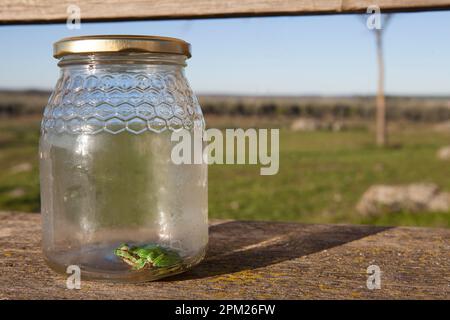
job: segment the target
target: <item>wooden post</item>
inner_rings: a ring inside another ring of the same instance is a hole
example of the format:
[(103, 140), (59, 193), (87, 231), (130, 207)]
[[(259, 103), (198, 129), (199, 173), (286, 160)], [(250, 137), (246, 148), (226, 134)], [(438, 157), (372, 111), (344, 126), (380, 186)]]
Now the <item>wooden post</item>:
[(387, 127), (386, 110), (386, 106), (384, 90), (384, 65), (383, 48), (382, 29), (376, 29), (375, 31), (377, 52), (378, 72), (378, 83), (376, 103), (376, 141), (377, 145), (382, 147), (387, 145)]
[(101, 1), (89, 0), (45, 0), (35, 1), (13, 0), (1, 0), (0, 5), (0, 24), (49, 23), (65, 23), (68, 17), (67, 9), (69, 5), (77, 5), (81, 11), (81, 21), (119, 21), (162, 19), (181, 19), (227, 17), (271, 16), (340, 13), (364, 13), (370, 5), (377, 5), (384, 13), (389, 12), (420, 11), (446, 9), (450, 9), (450, 0), (322, 0), (129, 0), (125, 1), (119, 0), (105, 0)]

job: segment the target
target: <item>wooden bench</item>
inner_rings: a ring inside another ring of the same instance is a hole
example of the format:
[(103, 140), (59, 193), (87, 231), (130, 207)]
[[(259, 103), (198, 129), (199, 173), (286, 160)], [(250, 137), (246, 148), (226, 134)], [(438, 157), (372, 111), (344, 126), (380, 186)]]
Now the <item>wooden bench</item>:
[[(0, 219), (0, 299), (38, 299), (42, 298), (87, 299), (293, 299), (324, 298), (328, 299), (387, 298), (450, 299), (450, 230), (440, 229), (338, 225), (313, 225), (290, 223), (235, 221), (215, 221), (210, 228), (210, 246), (205, 260), (191, 271), (165, 280), (140, 284), (118, 284), (94, 281), (81, 281), (81, 290), (70, 290), (66, 288), (66, 277), (55, 273), (46, 266), (41, 253), (40, 236), (40, 215), (23, 213), (2, 213)], [(366, 283), (368, 277), (367, 270), (369, 265), (378, 265), (381, 270), (381, 289), (368, 290)]]

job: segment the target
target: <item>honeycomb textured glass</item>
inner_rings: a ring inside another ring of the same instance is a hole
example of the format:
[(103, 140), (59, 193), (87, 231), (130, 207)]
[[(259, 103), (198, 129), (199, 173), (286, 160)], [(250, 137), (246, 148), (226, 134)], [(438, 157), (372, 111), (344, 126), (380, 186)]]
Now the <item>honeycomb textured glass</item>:
[(196, 98), (182, 73), (164, 71), (150, 74), (133, 73), (127, 74), (119, 73), (100, 76), (83, 73), (72, 75), (63, 75), (59, 81), (45, 109), (41, 127), (44, 133), (49, 132), (80, 134), (97, 134), (101, 132), (116, 134), (127, 132), (134, 134), (139, 134), (149, 131), (158, 133), (168, 130), (176, 131), (183, 129), (191, 130), (195, 125), (203, 128), (204, 123), (200, 107)]

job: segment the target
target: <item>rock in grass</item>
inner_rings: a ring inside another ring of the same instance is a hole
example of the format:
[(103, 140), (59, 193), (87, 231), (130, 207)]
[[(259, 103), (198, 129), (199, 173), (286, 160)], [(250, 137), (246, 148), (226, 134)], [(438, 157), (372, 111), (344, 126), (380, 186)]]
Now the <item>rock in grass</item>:
[(31, 171), (32, 169), (32, 165), (29, 163), (21, 163), (11, 168), (10, 172), (14, 174), (18, 173), (27, 172)]
[(450, 211), (450, 193), (448, 192), (442, 192), (437, 195), (429, 202), (428, 206), (428, 210), (432, 212), (446, 212)]
[(443, 160), (450, 160), (450, 146), (446, 146), (439, 149), (437, 155), (438, 159)]
[(337, 132), (342, 131), (347, 129), (347, 125), (340, 121), (331, 121), (319, 120), (308, 118), (297, 118), (291, 122), (290, 130), (295, 132), (300, 131), (316, 131), (321, 130), (332, 131)]
[(295, 120), (291, 123), (291, 127), (290, 127), (292, 131), (315, 131), (320, 129), (320, 124), (317, 120), (305, 118), (300, 118)]
[(418, 183), (414, 184), (396, 186), (386, 185), (376, 185), (369, 188), (363, 195), (356, 208), (359, 213), (363, 215), (370, 216), (380, 215), (384, 213), (407, 212), (415, 213), (418, 212), (444, 212), (450, 210), (450, 193), (446, 192), (441, 192), (438, 186), (434, 184)]
[(435, 130), (439, 132), (443, 132), (445, 133), (450, 132), (450, 121), (445, 121), (440, 123), (435, 126), (434, 125)]

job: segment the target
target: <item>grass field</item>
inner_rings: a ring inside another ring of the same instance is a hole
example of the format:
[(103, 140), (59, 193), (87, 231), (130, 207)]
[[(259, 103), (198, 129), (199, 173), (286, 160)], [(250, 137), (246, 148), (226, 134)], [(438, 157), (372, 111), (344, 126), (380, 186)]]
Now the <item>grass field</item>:
[[(426, 213), (416, 214), (402, 213), (385, 215), (378, 218), (363, 218), (354, 209), (359, 198), (368, 187), (376, 183), (396, 184), (416, 182), (434, 182), (445, 190), (450, 190), (450, 163), (436, 159), (436, 152), (441, 146), (450, 144), (449, 134), (430, 130), (428, 126), (413, 125), (402, 128), (396, 126), (391, 135), (391, 147), (384, 149), (373, 146), (373, 134), (370, 130), (362, 129), (339, 132), (322, 131), (310, 132), (293, 132), (287, 129), (280, 130), (280, 170), (276, 176), (259, 176), (259, 165), (212, 165), (209, 169), (209, 209), (211, 218), (224, 218), (295, 221), (314, 223), (355, 223), (393, 225), (409, 225), (450, 227), (450, 213)], [(39, 117), (23, 119), (0, 120), (0, 210), (39, 211), (38, 157)], [(219, 120), (212, 118), (208, 122), (210, 127), (217, 126), (242, 125), (242, 120)], [(247, 121), (247, 127), (259, 124)]]

